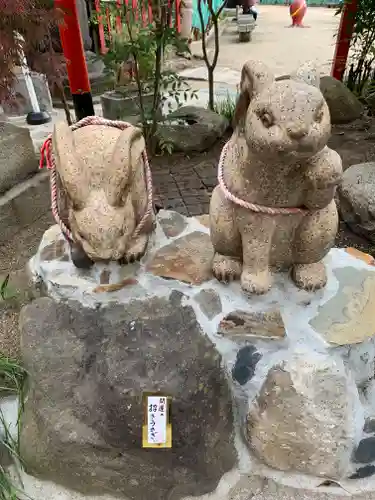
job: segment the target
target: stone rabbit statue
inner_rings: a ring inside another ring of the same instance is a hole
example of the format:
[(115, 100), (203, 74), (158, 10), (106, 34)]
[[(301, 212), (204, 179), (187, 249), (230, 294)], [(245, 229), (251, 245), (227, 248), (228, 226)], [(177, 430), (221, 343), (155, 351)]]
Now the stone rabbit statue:
[(84, 126), (73, 131), (64, 123), (59, 123), (55, 126), (52, 138), (53, 153), (59, 180), (59, 212), (62, 220), (72, 233), (71, 252), (73, 263), (79, 268), (89, 268), (95, 261), (106, 260), (116, 260), (123, 264), (140, 259), (145, 253), (154, 222), (153, 212), (144, 220), (139, 234), (135, 233), (137, 227), (147, 210), (148, 198), (142, 153), (145, 148), (145, 142), (140, 129), (130, 126), (123, 130), (111, 126), (95, 125)]
[[(210, 207), (211, 238), (215, 252), (212, 271), (218, 280), (226, 282), (240, 277), (242, 289), (249, 294), (263, 294), (271, 288), (270, 268), (291, 269), (294, 282), (297, 286), (306, 290), (315, 290), (325, 286), (327, 278), (322, 260), (334, 243), (338, 225), (338, 218), (334, 197), (336, 187), (340, 181), (342, 173), (341, 157), (327, 146), (331, 129), (329, 109), (319, 89), (319, 75), (310, 62), (303, 65), (288, 79), (276, 81), (271, 71), (262, 62), (250, 61), (243, 66), (240, 93), (234, 120), (234, 133), (223, 150), (219, 172), (219, 183), (212, 195)], [(247, 208), (250, 203), (255, 210)]]

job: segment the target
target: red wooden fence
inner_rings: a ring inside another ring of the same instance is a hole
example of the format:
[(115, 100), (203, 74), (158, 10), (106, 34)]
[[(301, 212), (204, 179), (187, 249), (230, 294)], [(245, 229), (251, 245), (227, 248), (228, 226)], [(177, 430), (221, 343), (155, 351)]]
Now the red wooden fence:
[[(134, 13), (134, 17), (138, 22), (140, 14), (141, 16), (143, 26), (147, 26), (147, 24), (152, 23), (152, 11), (151, 4), (149, 1), (146, 9), (145, 3), (142, 1), (140, 9), (139, 7), (138, 0), (95, 0), (95, 8), (97, 15), (97, 20), (98, 24), (100, 52), (104, 55), (108, 50), (106, 39), (106, 32), (109, 39), (110, 40), (114, 25), (117, 32), (121, 32), (122, 28), (122, 20), (120, 15), (116, 15), (114, 20), (113, 17), (113, 10), (108, 4), (116, 5), (120, 11), (122, 5), (126, 5), (128, 9), (130, 4)], [(171, 26), (174, 22), (176, 28), (180, 33), (181, 25), (181, 17), (180, 12), (181, 0), (168, 0), (169, 7), (173, 5), (174, 19), (171, 19)]]

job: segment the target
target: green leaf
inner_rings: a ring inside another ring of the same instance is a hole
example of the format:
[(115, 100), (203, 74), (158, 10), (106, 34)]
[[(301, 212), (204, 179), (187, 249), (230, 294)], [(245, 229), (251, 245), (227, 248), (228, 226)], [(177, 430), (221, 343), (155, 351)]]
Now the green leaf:
[(6, 298), (6, 294), (9, 281), (10, 277), (10, 274), (7, 274), (7, 275), (3, 281), (2, 282), (0, 286), (0, 295), (3, 300), (7, 299)]

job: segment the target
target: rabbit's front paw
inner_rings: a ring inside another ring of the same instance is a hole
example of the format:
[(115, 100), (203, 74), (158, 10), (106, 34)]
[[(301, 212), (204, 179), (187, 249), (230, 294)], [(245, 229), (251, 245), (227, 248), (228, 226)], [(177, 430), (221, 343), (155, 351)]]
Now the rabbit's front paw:
[(328, 169), (324, 172), (311, 172), (306, 175), (308, 179), (310, 184), (310, 188), (315, 191), (325, 191), (334, 188), (339, 185), (341, 181), (342, 175), (341, 171), (334, 169)]
[(130, 264), (135, 262), (140, 261), (140, 260), (144, 254), (128, 252), (128, 253), (121, 258), (118, 262), (121, 265), (125, 265)]
[(251, 272), (246, 269), (244, 269), (241, 276), (241, 286), (244, 292), (248, 294), (252, 294), (259, 295), (263, 294), (269, 291), (271, 287), (271, 275), (269, 269), (261, 271), (255, 272)]
[(143, 257), (146, 251), (148, 242), (148, 235), (144, 234), (140, 234), (123, 257), (119, 261), (119, 265), (124, 265), (138, 261)]
[(242, 269), (242, 264), (239, 260), (216, 253), (214, 258), (213, 265), (213, 273), (216, 278), (219, 282), (228, 283), (237, 279), (240, 277)]
[(300, 264), (294, 265), (292, 273), (292, 277), (297, 287), (309, 291), (314, 291), (324, 287), (327, 282), (327, 276), (325, 267), (323, 262), (316, 262), (318, 263), (306, 264)]
[(315, 190), (320, 191), (325, 191), (330, 190), (335, 188), (339, 185), (341, 180), (341, 176), (332, 174), (332, 176), (325, 178), (317, 179), (315, 182)]

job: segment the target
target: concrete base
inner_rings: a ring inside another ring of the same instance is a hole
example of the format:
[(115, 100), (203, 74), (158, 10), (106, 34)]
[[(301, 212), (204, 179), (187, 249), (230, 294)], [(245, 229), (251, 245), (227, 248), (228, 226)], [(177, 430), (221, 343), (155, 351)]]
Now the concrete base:
[[(242, 474), (239, 470), (234, 470), (225, 475), (214, 492), (200, 497), (187, 497), (183, 500), (375, 500), (375, 480), (359, 480), (352, 483), (339, 485), (334, 483), (330, 486), (314, 484), (310, 478), (288, 477), (283, 481), (271, 475), (260, 474)], [(64, 488), (48, 481), (42, 481), (23, 473), (22, 478), (25, 493), (29, 496), (20, 495), (20, 500), (25, 500), (30, 497), (34, 500), (44, 500), (48, 498), (52, 500), (120, 500), (110, 495), (98, 496), (87, 496)]]
[[(226, 287), (209, 278), (204, 267), (209, 264), (209, 255), (200, 253), (199, 246), (206, 248), (208, 232), (203, 218), (185, 220), (176, 213), (161, 211), (158, 216), (159, 224), (149, 249), (149, 254), (140, 265), (126, 268), (116, 265), (99, 264), (88, 274), (83, 274), (72, 267), (61, 234), (56, 226), (49, 229), (45, 234), (38, 252), (30, 264), (33, 274), (46, 284), (48, 294), (57, 300), (70, 298), (96, 309), (97, 305), (105, 306), (116, 301), (126, 303), (157, 291), (158, 296), (166, 296), (173, 287), (185, 295), (185, 304), (193, 307), (199, 323), (226, 361), (225, 366), (230, 369), (238, 355), (242, 335), (246, 345), (253, 344), (263, 356), (257, 363), (256, 370), (240, 391), (232, 370), (233, 391), (240, 410), (245, 398), (250, 402), (256, 397), (270, 366), (283, 359), (288, 359), (288, 350), (296, 351), (304, 343), (307, 363), (321, 360), (323, 350), (336, 359), (337, 370), (342, 366), (341, 356), (348, 372), (358, 375), (366, 373), (368, 361), (365, 356), (355, 356), (364, 352), (361, 347), (372, 338), (373, 326), (367, 319), (372, 317), (375, 271), (362, 254), (352, 254), (342, 249), (333, 249), (325, 259), (329, 276), (327, 289), (311, 294), (297, 290), (286, 275), (276, 275), (274, 287), (266, 297), (249, 299), (242, 295), (237, 283)], [(216, 489), (209, 494), (178, 499), (187, 500), (375, 500), (375, 477), (349, 479), (359, 464), (351, 464), (349, 472), (334, 481), (331, 474), (311, 475), (272, 469), (262, 464), (246, 446), (241, 437), (241, 420), (237, 414), (235, 440), (238, 460), (234, 469), (223, 475)], [(279, 329), (273, 330), (273, 336), (263, 336), (259, 323), (255, 330), (248, 329), (249, 324), (234, 321), (236, 311), (255, 311), (273, 304), (279, 304), (285, 329), (282, 335)], [(35, 500), (50, 498), (54, 500), (115, 500), (110, 496), (83, 496), (50, 482), (37, 480), (25, 474), (23, 482), (27, 495)], [(366, 416), (373, 416), (372, 397), (362, 395), (362, 384), (358, 389), (362, 401), (356, 400), (355, 418), (359, 418), (358, 427), (361, 432), (364, 409)], [(126, 276), (136, 275), (136, 284), (111, 289), (99, 284), (105, 270), (109, 286), (120, 282)], [(194, 235), (194, 247), (198, 248), (196, 261), (182, 261), (183, 255), (189, 255), (186, 236)], [(201, 302), (204, 294), (212, 297), (214, 292), (220, 297), (219, 306), (210, 310), (211, 302)], [(295, 388), (300, 392), (303, 373), (298, 372)], [(350, 345), (350, 355), (344, 355), (337, 350)], [(15, 411), (6, 413), (13, 423), (19, 413)], [(133, 500), (137, 498), (136, 491), (132, 497), (117, 496), (123, 500)], [(329, 400), (329, 384), (324, 384), (325, 397)], [(331, 420), (334, 429), (345, 419), (340, 417), (335, 423)], [(326, 453), (324, 465), (334, 457)], [(173, 265), (173, 256), (180, 264), (178, 268)], [(46, 476), (53, 467), (48, 461)], [(357, 392), (352, 380), (349, 389)], [(331, 414), (327, 405), (323, 416)], [(373, 358), (370, 348), (364, 350)], [(309, 458), (306, 464), (310, 465), (314, 458)], [(207, 281), (197, 283), (198, 277)], [(311, 405), (309, 415), (316, 409)], [(295, 451), (291, 445), (289, 456)], [(308, 419), (301, 415), (302, 420), (308, 423)], [(325, 447), (329, 437), (326, 432)], [(341, 323), (340, 332), (335, 331)]]

